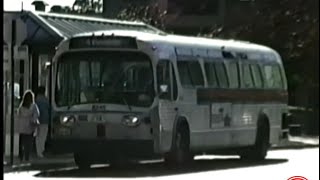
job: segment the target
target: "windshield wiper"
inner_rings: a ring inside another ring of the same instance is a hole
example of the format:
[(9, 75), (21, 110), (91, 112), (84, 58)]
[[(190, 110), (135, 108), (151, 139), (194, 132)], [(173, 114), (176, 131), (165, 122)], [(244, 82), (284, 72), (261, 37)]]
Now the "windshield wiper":
[(68, 110), (70, 110), (72, 106), (73, 105), (68, 104), (67, 109)]
[(68, 103), (67, 110), (70, 110), (73, 105), (69, 100)]
[(123, 92), (121, 91), (120, 90), (121, 98), (123, 101), (127, 106), (131, 113), (132, 109), (132, 108), (127, 101), (125, 97)]

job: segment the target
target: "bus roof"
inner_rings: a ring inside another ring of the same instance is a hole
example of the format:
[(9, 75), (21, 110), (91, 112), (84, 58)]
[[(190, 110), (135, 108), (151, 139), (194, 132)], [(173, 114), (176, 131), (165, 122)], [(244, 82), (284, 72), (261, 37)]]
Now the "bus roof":
[(217, 50), (221, 50), (222, 46), (226, 51), (249, 52), (257, 52), (274, 56), (269, 61), (276, 61), (282, 63), (279, 54), (274, 50), (266, 46), (261, 45), (244, 41), (240, 41), (231, 39), (227, 40), (213, 38), (213, 39), (201, 37), (195, 37), (178, 35), (170, 34), (157, 34), (145, 32), (141, 32), (132, 30), (109, 30), (107, 31), (97, 31), (85, 33), (78, 34), (72, 37), (78, 37), (101, 36), (109, 36), (113, 35), (116, 36), (133, 37), (139, 40), (150, 43), (156, 45), (160, 45), (178, 47), (186, 47), (199, 48), (199, 49), (203, 48)]

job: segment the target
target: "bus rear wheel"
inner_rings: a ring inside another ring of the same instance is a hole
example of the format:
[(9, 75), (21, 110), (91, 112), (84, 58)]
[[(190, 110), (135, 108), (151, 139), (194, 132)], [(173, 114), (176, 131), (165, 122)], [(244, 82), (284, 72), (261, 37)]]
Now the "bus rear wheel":
[(241, 159), (248, 160), (264, 160), (267, 155), (267, 154), (269, 147), (269, 126), (267, 122), (268, 121), (261, 121), (261, 122), (258, 126), (256, 141), (254, 146), (249, 148), (249, 150), (242, 154), (241, 155)]
[(88, 155), (84, 153), (80, 153), (76, 152), (78, 153), (74, 153), (74, 160), (79, 169), (90, 169), (91, 164), (87, 156)]
[(165, 164), (168, 166), (179, 167), (184, 166), (188, 164), (193, 160), (193, 156), (190, 152), (189, 147), (189, 133), (186, 129), (182, 128), (179, 128), (175, 134), (173, 145), (170, 152), (165, 155)]

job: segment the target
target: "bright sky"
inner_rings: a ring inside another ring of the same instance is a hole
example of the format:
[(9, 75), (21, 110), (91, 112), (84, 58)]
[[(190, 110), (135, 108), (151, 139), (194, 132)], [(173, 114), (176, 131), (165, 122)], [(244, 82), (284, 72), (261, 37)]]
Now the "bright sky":
[[(26, 10), (34, 10), (34, 6), (31, 5), (31, 3), (35, 0), (4, 0), (4, 10), (7, 11), (20, 11), (21, 9), (22, 3), (23, 1), (23, 9)], [(72, 6), (75, 0), (45, 0), (43, 1), (50, 5), (46, 7), (46, 11), (50, 11), (51, 6), (55, 5), (66, 6)]]

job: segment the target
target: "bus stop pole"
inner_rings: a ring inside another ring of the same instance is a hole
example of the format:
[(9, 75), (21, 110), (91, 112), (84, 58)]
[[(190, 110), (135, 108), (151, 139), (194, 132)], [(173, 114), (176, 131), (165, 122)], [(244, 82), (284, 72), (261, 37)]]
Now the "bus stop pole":
[(52, 135), (51, 137), (52, 127), (52, 118), (53, 120), (52, 113), (53, 113), (52, 110), (52, 71), (53, 73), (52, 67), (53, 69), (52, 61), (53, 57), (49, 57), (50, 64), (49, 67), (49, 75), (48, 82), (49, 80), (48, 84), (49, 83), (48, 89), (49, 87), (48, 91), (49, 105), (50, 109), (49, 107), (49, 138), (51, 141)]
[(11, 114), (10, 139), (10, 164), (13, 165), (14, 161), (13, 162), (14, 152), (14, 112), (15, 114), (14, 105), (14, 88), (15, 76), (15, 72), (14, 53), (14, 47), (16, 39), (16, 21), (14, 20), (12, 20), (12, 29), (11, 34), (12, 32), (11, 39)]

